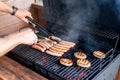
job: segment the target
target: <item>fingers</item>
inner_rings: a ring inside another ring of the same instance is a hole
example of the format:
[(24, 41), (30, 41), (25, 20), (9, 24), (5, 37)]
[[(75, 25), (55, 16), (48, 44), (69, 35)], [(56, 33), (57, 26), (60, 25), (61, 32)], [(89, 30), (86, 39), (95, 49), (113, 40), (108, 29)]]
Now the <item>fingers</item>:
[(27, 23), (29, 23), (28, 19), (24, 17), (26, 17), (27, 16), (31, 18), (32, 19), (34, 18), (30, 15), (32, 14), (29, 14), (25, 16), (21, 19)]
[(33, 18), (31, 14), (30, 12), (29, 16), (32, 20)]
[(17, 31), (14, 35), (17, 40), (17, 42), (18, 40), (20, 44), (25, 44), (29, 45), (36, 44), (38, 40), (38, 38), (32, 29), (28, 28), (23, 28), (25, 29), (21, 29), (18, 33)]
[(34, 40), (33, 44), (36, 44), (38, 40), (38, 38), (35, 34), (34, 36)]
[(29, 23), (27, 19), (25, 18), (21, 19), (27, 23)]
[(38, 40), (38, 38), (34, 32), (30, 29), (29, 28), (30, 31), (33, 35), (34, 41), (33, 39), (33, 44), (36, 44)]
[(27, 23), (28, 23), (28, 21), (25, 17), (27, 16), (33, 19), (33, 18), (30, 12), (26, 10), (19, 9), (16, 13), (15, 16), (19, 18)]
[(26, 31), (24, 32), (32, 31), (32, 29), (28, 27), (20, 29), (20, 32)]
[(26, 19), (28, 18), (24, 18), (27, 16), (31, 18), (32, 20), (33, 18), (30, 12), (26, 12), (26, 10), (24, 14), (26, 14), (23, 19), (23, 21), (27, 22), (28, 23), (30, 22)]

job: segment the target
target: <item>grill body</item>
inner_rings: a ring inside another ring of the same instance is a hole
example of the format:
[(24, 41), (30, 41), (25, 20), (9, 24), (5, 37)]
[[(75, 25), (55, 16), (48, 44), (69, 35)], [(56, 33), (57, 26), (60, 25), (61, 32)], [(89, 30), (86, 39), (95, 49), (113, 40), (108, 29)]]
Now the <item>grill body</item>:
[[(83, 33), (87, 33), (91, 35), (90, 37), (94, 36), (94, 40), (88, 39), (83, 39), (86, 37), (82, 37), (85, 35), (81, 35), (80, 38), (77, 43), (75, 47), (70, 49), (69, 51), (65, 53), (66, 54), (61, 57), (64, 57), (72, 59), (74, 63), (73, 66), (69, 67), (66, 67), (60, 64), (59, 59), (60, 61), (60, 57), (55, 57), (31, 48), (31, 46), (24, 45), (20, 45), (16, 47), (16, 48), (11, 51), (13, 52), (12, 54), (8, 54), (8, 56), (18, 61), (32, 69), (37, 72), (44, 75), (50, 79), (53, 80), (53, 79), (56, 80), (93, 80), (91, 79), (95, 80), (99, 79), (99, 75), (102, 76), (100, 75), (104, 76), (104, 74), (110, 65), (113, 63), (115, 64), (114, 60), (115, 61), (118, 60), (117, 64), (117, 66), (116, 70), (120, 64), (118, 63), (120, 60), (120, 53), (119, 49), (117, 49), (118, 40), (119, 38), (119, 34), (117, 34), (110, 32), (101, 31), (97, 30), (93, 30), (92, 33), (82, 30), (79, 32)], [(87, 59), (91, 62), (91, 66), (90, 68), (86, 68), (78, 67), (76, 64), (76, 59), (74, 56), (74, 52), (76, 52), (77, 51), (81, 51), (86, 52), (84, 53), (88, 56)], [(105, 52), (106, 56), (104, 59), (99, 59), (95, 58), (92, 54), (93, 50), (94, 52), (96, 50), (100, 50), (104, 52)], [(114, 67), (116, 66), (112, 66), (112, 68)], [(103, 80), (105, 79), (103, 78), (102, 78)], [(97, 42), (97, 46), (96, 44)], [(110, 67), (109, 69), (111, 69)], [(111, 73), (110, 75), (112, 75)]]
[(114, 80), (117, 74), (115, 73), (117, 73), (119, 69), (120, 64), (119, 60), (120, 62), (120, 55), (117, 57), (112, 61), (111, 62), (107, 67), (106, 65), (106, 68), (102, 71), (95, 77), (94, 76), (93, 80)]
[[(113, 57), (115, 59), (111, 60), (110, 58), (112, 57), (110, 56), (111, 53), (108, 54), (104, 60), (100, 60), (96, 58), (92, 58), (90, 57), (86, 58), (92, 63), (92, 66), (88, 69), (83, 68), (79, 67), (75, 64), (71, 67), (67, 67), (63, 66), (59, 63), (59, 59), (61, 58), (51, 56), (44, 53), (42, 53), (36, 50), (31, 49), (31, 47), (24, 45), (20, 45), (22, 46), (18, 46), (13, 52), (15, 53), (11, 55), (11, 54), (8, 56), (18, 61), (32, 69), (37, 72), (44, 75), (50, 79), (53, 80), (51, 79), (58, 80), (64, 80), (62, 79), (67, 80), (65, 79), (70, 80), (70, 79), (73, 80), (90, 80), (88, 79), (93, 80), (91, 79), (96, 80), (98, 80), (99, 75), (100, 75), (104, 76), (101, 80), (106, 77), (103, 75), (108, 74), (108, 72), (107, 71), (109, 71), (111, 68), (110, 68), (109, 67), (111, 64), (115, 64), (116, 65), (112, 65), (112, 66), (112, 70), (116, 70), (115, 71), (116, 72), (118, 68), (120, 59), (120, 52), (116, 52), (116, 53)], [(111, 72), (112, 74), (114, 71)], [(109, 69), (108, 68), (110, 69), (109, 70), (106, 69)], [(113, 76), (112, 78), (114, 78)], [(111, 78), (110, 80), (112, 80)]]

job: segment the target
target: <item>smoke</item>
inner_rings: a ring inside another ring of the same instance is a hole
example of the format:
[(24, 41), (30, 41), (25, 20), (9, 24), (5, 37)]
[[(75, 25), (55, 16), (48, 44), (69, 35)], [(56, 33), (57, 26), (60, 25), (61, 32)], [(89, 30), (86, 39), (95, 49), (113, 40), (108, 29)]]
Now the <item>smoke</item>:
[[(67, 26), (65, 30), (66, 30), (66, 33), (60, 36), (62, 37), (62, 38), (67, 40), (74, 41), (76, 42), (81, 34), (82, 34), (86, 37), (88, 37), (87, 34), (84, 34), (80, 32), (80, 30), (84, 30), (87, 25), (88, 27), (91, 23), (92, 25), (98, 16), (99, 14), (99, 8), (96, 2), (94, 1), (96, 0), (90, 0), (92, 1), (86, 0), (79, 0), (81, 1), (75, 0), (66, 0), (65, 3), (67, 5), (65, 9), (64, 9), (67, 14), (67, 20), (66, 24)], [(89, 28), (89, 29), (87, 28), (88, 31), (92, 30)]]
[(119, 21), (120, 19), (120, 0), (115, 0), (116, 8), (115, 6), (116, 10), (115, 8), (116, 11), (116, 15), (117, 14)]
[[(109, 26), (106, 28), (110, 28), (110, 26), (114, 26), (114, 24), (117, 24), (114, 17), (117, 17), (114, 14), (116, 13), (118, 17), (119, 21), (120, 19), (120, 0), (89, 0), (91, 1), (87, 0), (64, 0), (66, 1), (62, 2), (66, 4), (65, 10), (64, 8), (66, 14), (68, 15), (62, 17), (66, 17), (65, 20), (67, 17), (67, 21), (65, 21), (65, 23), (67, 27), (64, 29), (66, 32), (65, 34), (61, 35), (62, 38), (68, 40), (74, 41), (78, 40), (80, 34), (81, 36), (82, 32), (81, 34), (80, 30), (84, 30), (86, 26), (88, 26), (87, 31), (91, 32), (92, 30), (92, 28), (88, 25), (94, 24), (94, 23), (98, 17), (101, 17), (100, 14), (101, 13), (102, 13), (102, 18), (103, 16), (105, 20), (108, 20), (106, 21), (100, 21), (104, 24)], [(84, 38), (88, 37), (88, 41), (89, 41), (89, 37), (92, 37), (88, 34), (83, 34), (86, 37)], [(104, 14), (104, 12), (100, 12), (101, 9), (100, 9), (102, 6), (102, 10), (106, 12)], [(58, 23), (58, 25), (60, 21), (61, 22), (60, 20)], [(110, 21), (109, 19), (110, 17)], [(113, 20), (111, 19), (113, 18)], [(113, 29), (112, 27), (111, 29)], [(113, 17), (112, 16), (113, 14)], [(64, 22), (64, 19), (63, 20)]]
[[(93, 42), (95, 41), (94, 38), (90, 39), (91, 37), (91, 35), (86, 33), (82, 33), (81, 30), (86, 30), (87, 32), (91, 32), (92, 30), (92, 28), (90, 26), (92, 23), (93, 25), (95, 21), (96, 23), (96, 19), (100, 18), (100, 20), (97, 20), (99, 21), (98, 24), (103, 25), (109, 26), (113, 25), (114, 27), (114, 22), (115, 22), (113, 17), (111, 16), (114, 16), (114, 11), (118, 14), (120, 19), (120, 0), (57, 0), (59, 1), (55, 0), (54, 0), (56, 3), (55, 5), (60, 5), (54, 9), (50, 8), (53, 10), (52, 15), (54, 15), (53, 18), (55, 17), (56, 22), (52, 22), (54, 26), (50, 27), (51, 31), (58, 33), (58, 34), (61, 38), (72, 41), (76, 42), (81, 35), (85, 36), (83, 37), (88, 39), (86, 39), (86, 42), (90, 43), (89, 42), (89, 40)], [(98, 43), (96, 42), (95, 44), (97, 45)], [(57, 4), (57, 2), (58, 2), (60, 3)], [(62, 8), (59, 7), (63, 6), (62, 7)], [(62, 34), (60, 35), (59, 33), (60, 33)], [(86, 29), (87, 26), (87, 31)], [(57, 16), (57, 20), (56, 18)], [(113, 29), (112, 27), (111, 29)], [(62, 26), (59, 26), (60, 25)]]

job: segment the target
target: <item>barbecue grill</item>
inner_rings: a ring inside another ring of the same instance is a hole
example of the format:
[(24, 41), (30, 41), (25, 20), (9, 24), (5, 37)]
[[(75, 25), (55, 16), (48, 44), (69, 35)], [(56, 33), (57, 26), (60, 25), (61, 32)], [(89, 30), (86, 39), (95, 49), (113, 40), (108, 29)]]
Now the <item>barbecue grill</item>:
[[(100, 47), (95, 47), (95, 45), (87, 43), (84, 46), (84, 40), (81, 35), (79, 40), (74, 48), (72, 48), (62, 56), (63, 57), (69, 58), (73, 60), (74, 64), (74, 65), (70, 67), (66, 67), (60, 64), (59, 61), (61, 57), (57, 57), (55, 57), (31, 48), (31, 46), (24, 45), (20, 45), (11, 51), (15, 53), (13, 55), (13, 53), (8, 56), (20, 62), (25, 65), (30, 67), (32, 69), (39, 73), (44, 75), (50, 79), (53, 80), (87, 80), (96, 79), (95, 77), (101, 73), (106, 68), (110, 65), (110, 63), (116, 59), (119, 59), (116, 57), (120, 56), (120, 51), (116, 50), (115, 50), (118, 42), (119, 36), (119, 34), (106, 32), (101, 32), (97, 30), (93, 30), (95, 31), (91, 33), (87, 32), (92, 35), (96, 35), (96, 39), (98, 39), (99, 36), (99, 41), (101, 38), (101, 40), (103, 39), (110, 42), (112, 44), (108, 44), (106, 45), (105, 43), (98, 46)], [(86, 68), (78, 67), (76, 64), (76, 60), (73, 53), (77, 51), (82, 51), (86, 53), (88, 57), (86, 58), (91, 62), (91, 66), (90, 68)], [(92, 54), (93, 50), (94, 51), (96, 50), (100, 50), (104, 52), (105, 52), (106, 57), (103, 59), (99, 59), (95, 58)], [(85, 32), (86, 34), (86, 31), (82, 31), (82, 30), (79, 32)], [(89, 42), (92, 43), (94, 42)], [(89, 46), (86, 46), (87, 45)]]
[[(94, 26), (92, 25), (86, 25), (82, 28), (81, 28), (77, 34), (79, 34), (78, 39), (74, 41), (76, 44), (76, 46), (72, 48), (68, 51), (62, 56), (63, 57), (71, 59), (74, 63), (71, 67), (68, 67), (61, 65), (59, 61), (61, 57), (58, 57), (52, 56), (34, 49), (30, 46), (24, 45), (20, 45), (16, 47), (16, 48), (11, 51), (13, 52), (7, 55), (30, 68), (35, 71), (43, 75), (52, 80), (113, 80), (117, 71), (117, 70), (120, 65), (119, 60), (120, 62), (120, 50), (118, 47), (120, 44), (118, 41), (119, 41), (119, 33), (112, 31), (107, 28), (107, 29), (103, 26), (100, 25), (102, 24), (95, 24)], [(60, 36), (64, 34), (66, 33), (66, 32), (64, 28), (69, 26), (65, 24), (58, 24), (56, 25), (57, 22), (56, 21), (63, 15), (67, 13), (63, 8), (67, 6), (63, 3), (65, 1), (63, 0), (44, 0), (44, 5), (47, 7), (45, 7), (47, 19), (46, 19), (48, 27), (47, 28), (50, 32), (56, 36), (60, 37), (64, 40), (67, 40), (64, 38)], [(87, 56), (87, 61), (88, 59), (91, 63), (91, 67), (90, 68), (86, 68), (78, 67), (76, 63), (76, 59), (74, 56), (74, 52), (77, 52), (75, 51), (80, 51), (84, 52)], [(93, 56), (92, 52), (97, 50), (99, 50), (104, 52), (106, 56), (104, 59), (99, 59)], [(61, 23), (65, 23), (67, 20), (67, 18), (65, 16), (62, 20), (61, 18)], [(68, 9), (68, 14), (69, 14), (69, 10)], [(61, 26), (62, 28), (62, 33), (61, 30)], [(87, 0), (83, 0), (81, 1), (85, 1)], [(73, 41), (71, 40), (69, 39), (69, 41)], [(56, 24), (55, 25), (55, 26), (52, 25)], [(39, 34), (40, 33), (36, 34), (39, 35)], [(76, 0), (72, 0), (74, 1)]]

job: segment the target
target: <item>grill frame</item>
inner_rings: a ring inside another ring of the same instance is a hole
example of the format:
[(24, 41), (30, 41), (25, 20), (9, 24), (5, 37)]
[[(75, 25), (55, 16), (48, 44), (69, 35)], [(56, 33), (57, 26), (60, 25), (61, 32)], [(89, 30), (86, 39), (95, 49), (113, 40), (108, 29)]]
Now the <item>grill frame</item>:
[[(42, 65), (40, 65), (33, 62), (35, 61), (30, 61), (32, 60), (28, 59), (28, 57), (25, 57), (24, 55), (24, 57), (20, 55), (18, 55), (20, 54), (13, 51), (15, 53), (12, 53), (8, 54), (8, 56), (14, 59), (15, 60), (16, 60), (21, 63), (25, 65), (28, 65), (26, 66), (37, 72), (47, 77), (52, 80), (52, 79), (57, 80), (67, 80), (65, 79), (69, 80), (70, 78), (68, 75), (69, 79), (61, 77), (61, 76), (55, 73), (54, 72), (54, 71), (48, 69)], [(76, 71), (76, 69), (74, 69), (74, 67), (71, 68), (73, 69), (70, 73), (73, 71), (75, 72), (71, 74), (71, 76), (75, 75), (73, 74), (76, 73), (78, 69), (79, 71), (79, 67)], [(90, 70), (82, 68), (82, 71), (80, 70), (81, 71), (77, 73), (79, 73), (83, 74), (81, 72), (84, 71), (85, 71), (89, 72)], [(108, 62), (108, 65), (111, 61), (111, 60), (107, 62), (106, 61), (106, 65)], [(67, 70), (69, 68), (65, 69), (64, 70), (63, 72), (61, 72), (61, 74), (65, 71)], [(100, 61), (99, 63), (95, 64), (97, 63), (95, 61), (94, 64), (98, 65), (97, 64), (99, 65)], [(85, 76), (83, 80), (86, 80), (87, 76), (86, 77)], [(90, 77), (89, 75), (90, 75), (91, 75), (92, 72), (89, 73), (88, 77), (89, 76)], [(100, 72), (104, 71), (102, 70), (104, 69), (100, 70)], [(105, 68), (108, 66), (103, 67)], [(97, 61), (99, 61), (98, 58)], [(99, 68), (99, 67), (100, 66), (96, 67)], [(115, 55), (114, 58), (116, 57)], [(96, 76), (92, 77), (93, 78)], [(79, 76), (78, 78), (80, 79)], [(19, 60), (18, 58), (19, 56)], [(63, 68), (65, 68), (64, 66)], [(81, 78), (83, 78), (82, 76)]]
[[(38, 51), (34, 49), (33, 50), (30, 46), (22, 45), (21, 45), (12, 50), (12, 53), (8, 54), (8, 56), (14, 59), (30, 68), (39, 73), (44, 75), (45, 76), (50, 78), (48, 79), (63, 80), (71, 80), (69, 79), (74, 80), (81, 79), (82, 77), (82, 80), (91, 79), (95, 77), (95, 73), (96, 75), (100, 72), (102, 72), (103, 69), (101, 68), (104, 68), (116, 57), (115, 50), (116, 49), (119, 38), (119, 35), (117, 34), (112, 34), (108, 32), (106, 32), (102, 34), (98, 35), (100, 34), (95, 34), (96, 32), (93, 34), (92, 32), (91, 35), (96, 35), (100, 37), (105, 38), (112, 40), (115, 40), (115, 45), (107, 50), (105, 53), (106, 53), (106, 56), (107, 58), (103, 59), (103, 60), (102, 60), (98, 59), (90, 55), (89, 54), (87, 59), (92, 63), (93, 66), (93, 63), (96, 65), (99, 64), (98, 65), (98, 66), (92, 69), (89, 69), (81, 68), (81, 70), (80, 70), (79, 66), (77, 69), (77, 67), (74, 63), (75, 67), (74, 66), (70, 67), (65, 67), (60, 65), (59, 61), (60, 57), (54, 57)], [(73, 58), (68, 54), (72, 51), (71, 50), (74, 52), (77, 46), (76, 47), (72, 49), (66, 53), (65, 54), (63, 57)], [(48, 64), (46, 62), (45, 60), (44, 64), (39, 61), (41, 58), (41, 60), (43, 59), (44, 61), (44, 55), (49, 62), (50, 60), (50, 63)], [(111, 35), (112, 35), (111, 39), (110, 37), (106, 37), (106, 33), (110, 36)], [(101, 66), (103, 66), (102, 63), (104, 59), (104, 63), (105, 61), (106, 60), (106, 61), (106, 63), (105, 63), (104, 64), (104, 67)], [(58, 69), (56, 65), (54, 69), (54, 65), (56, 64), (57, 64), (59, 68)], [(100, 68), (96, 70), (95, 71), (91, 71), (92, 70), (97, 68)], [(93, 73), (92, 75), (93, 76), (88, 76), (92, 74), (91, 73), (92, 73), (94, 72), (94, 75)], [(91, 62), (94, 61), (93, 60), (97, 62), (97, 64), (94, 62)], [(91, 51), (91, 49), (87, 49), (90, 51)], [(105, 59), (109, 58), (111, 58), (107, 60)], [(67, 72), (69, 73), (68, 75), (66, 71), (69, 71)], [(107, 57), (108, 54), (110, 56), (108, 57)], [(99, 33), (98, 30), (97, 33)], [(53, 60), (54, 63), (52, 63)], [(51, 65), (50, 67), (49, 65), (51, 64)], [(70, 57), (67, 56), (69, 55)], [(66, 73), (65, 75), (65, 71), (66, 72)], [(100, 33), (102, 33), (101, 31)], [(92, 61), (90, 60), (92, 59)], [(75, 61), (74, 59), (73, 61)], [(48, 66), (47, 68), (47, 65), (48, 65)], [(80, 71), (78, 71), (79, 69)], [(27, 47), (24, 47), (25, 46)], [(46, 57), (47, 56), (49, 57)], [(51, 60), (52, 58), (52, 61)], [(76, 75), (78, 76), (75, 76)], [(96, 71), (96, 73), (95, 72)]]

